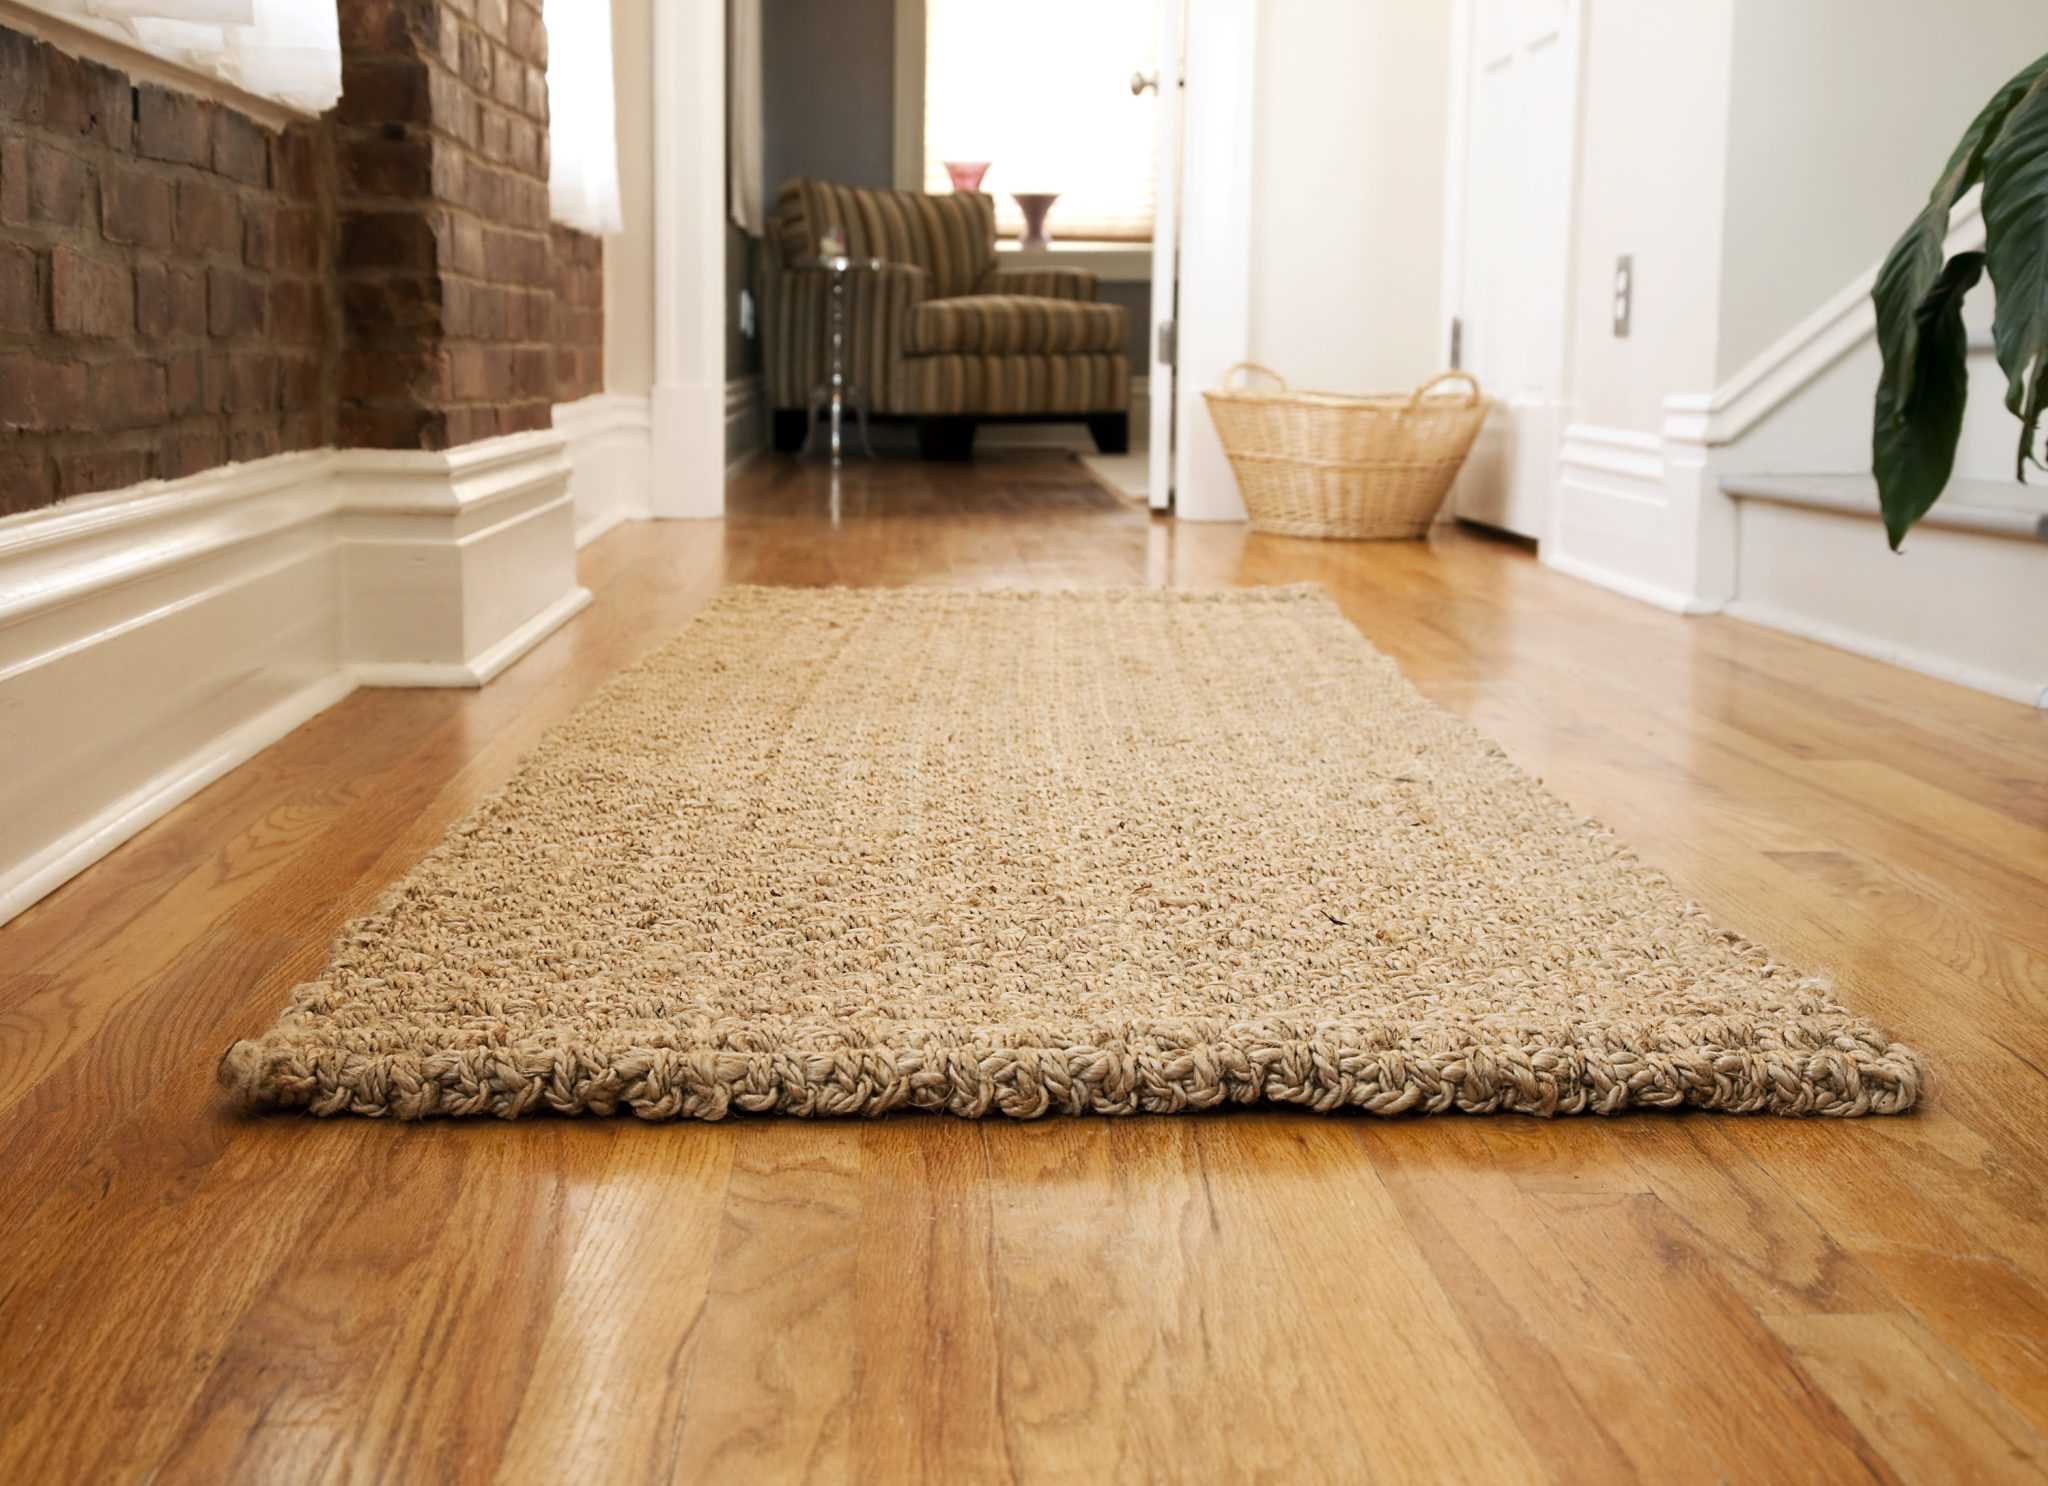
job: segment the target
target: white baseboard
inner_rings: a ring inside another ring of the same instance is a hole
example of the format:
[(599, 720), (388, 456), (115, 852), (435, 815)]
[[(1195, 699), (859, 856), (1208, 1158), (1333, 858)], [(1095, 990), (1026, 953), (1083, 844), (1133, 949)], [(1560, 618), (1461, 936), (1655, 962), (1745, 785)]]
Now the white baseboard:
[(729, 478), (768, 446), (768, 415), (764, 378), (758, 373), (729, 380), (725, 386), (724, 445), (726, 474)]
[(350, 676), (339, 672), (312, 682), (281, 701), (218, 734), (207, 745), (171, 763), (142, 786), (114, 800), (23, 860), (9, 862), (0, 872), (0, 924), (5, 922), (122, 844), (204, 788), (349, 694), (356, 684)]
[(591, 601), (575, 575), (576, 527), (568, 440), (543, 430), (437, 452), (327, 451), (287, 455), (89, 497), (0, 520), (0, 755), (0, 921), (18, 912), (186, 798), (361, 684), (476, 687), (489, 681)]
[(606, 392), (553, 408), (553, 424), (567, 441), (571, 469), (570, 490), (575, 512), (575, 541), (580, 550), (624, 521), (647, 519), (651, 512), (652, 425), (649, 398)]
[(1703, 528), (1717, 513), (1700, 510), (1704, 471), (1690, 447), (1676, 447), (1662, 434), (1573, 423), (1563, 431), (1547, 531), (1539, 547), (1539, 560), (1556, 570), (1668, 611), (1687, 614), (1719, 612), (1728, 596), (1717, 567), (1703, 560)]
[(650, 514), (657, 519), (719, 519), (724, 513), (725, 423), (726, 392), (724, 382), (679, 382), (657, 383), (651, 391), (652, 447)]

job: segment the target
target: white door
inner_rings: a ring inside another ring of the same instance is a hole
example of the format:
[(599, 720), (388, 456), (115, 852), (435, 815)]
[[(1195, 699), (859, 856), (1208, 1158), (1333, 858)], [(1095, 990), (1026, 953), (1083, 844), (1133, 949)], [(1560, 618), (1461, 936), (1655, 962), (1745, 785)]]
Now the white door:
[(1148, 503), (1153, 510), (1165, 510), (1171, 504), (1175, 408), (1173, 359), (1170, 330), (1163, 336), (1160, 327), (1173, 325), (1176, 319), (1183, 79), (1182, 12), (1185, 0), (1161, 0), (1157, 65), (1155, 217), (1152, 256), (1149, 392)]
[(1453, 359), (1476, 376), (1496, 405), (1452, 494), (1456, 515), (1536, 539), (1544, 535), (1566, 410), (1566, 337), (1576, 101), (1578, 32), (1574, 0), (1464, 0), (1461, 50), (1454, 58), (1446, 281)]

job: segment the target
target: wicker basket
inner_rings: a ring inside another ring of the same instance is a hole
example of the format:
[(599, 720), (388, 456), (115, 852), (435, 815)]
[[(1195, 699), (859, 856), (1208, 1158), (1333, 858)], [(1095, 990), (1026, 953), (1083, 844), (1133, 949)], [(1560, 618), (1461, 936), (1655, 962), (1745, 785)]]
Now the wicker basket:
[[(1357, 539), (1413, 538), (1425, 535), (1466, 457), (1490, 407), (1474, 378), (1460, 371), (1443, 373), (1409, 394), (1366, 397), (1290, 390), (1282, 377), (1257, 363), (1243, 362), (1224, 374), (1225, 386), (1204, 393), (1222, 445), (1237, 476), (1252, 527), (1258, 530), (1296, 536)], [(1240, 371), (1258, 372), (1278, 383), (1277, 390), (1258, 390), (1228, 385)], [(1428, 395), (1449, 380), (1463, 380), (1470, 390), (1464, 399)]]

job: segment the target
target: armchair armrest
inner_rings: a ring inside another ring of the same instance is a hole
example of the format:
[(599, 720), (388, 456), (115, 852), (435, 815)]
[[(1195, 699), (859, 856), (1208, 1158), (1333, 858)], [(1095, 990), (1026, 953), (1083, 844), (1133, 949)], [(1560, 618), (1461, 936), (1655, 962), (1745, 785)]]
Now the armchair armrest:
[[(811, 393), (830, 373), (831, 273), (772, 265), (763, 270), (762, 310), (764, 366), (771, 408), (807, 407)], [(922, 266), (891, 262), (876, 270), (854, 270), (845, 275), (845, 365), (852, 380), (874, 396), (889, 385), (889, 368), (902, 356), (910, 308), (930, 296), (933, 278)]]
[(1099, 275), (1091, 270), (1061, 267), (997, 267), (989, 270), (977, 287), (977, 293), (1013, 295), (1094, 302), (1098, 297)]

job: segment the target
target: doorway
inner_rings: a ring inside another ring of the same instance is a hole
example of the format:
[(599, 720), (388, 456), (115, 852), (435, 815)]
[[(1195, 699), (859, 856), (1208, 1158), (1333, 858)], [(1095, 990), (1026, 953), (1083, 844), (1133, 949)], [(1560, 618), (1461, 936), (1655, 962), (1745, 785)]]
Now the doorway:
[(1557, 450), (1568, 416), (1568, 316), (1582, 0), (1459, 0), (1453, 31), (1450, 148), (1447, 169), (1444, 297), (1451, 363), (1473, 373), (1496, 404), (1453, 490), (1450, 507), (1457, 517), (1541, 541), (1552, 504)]

